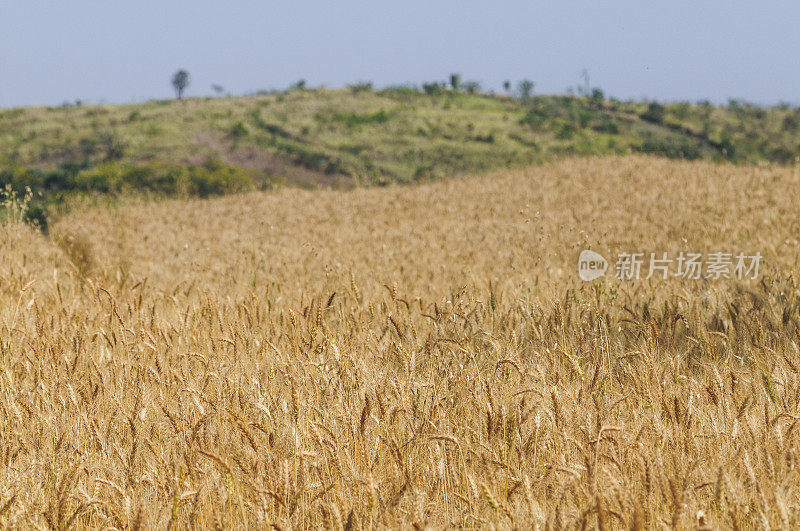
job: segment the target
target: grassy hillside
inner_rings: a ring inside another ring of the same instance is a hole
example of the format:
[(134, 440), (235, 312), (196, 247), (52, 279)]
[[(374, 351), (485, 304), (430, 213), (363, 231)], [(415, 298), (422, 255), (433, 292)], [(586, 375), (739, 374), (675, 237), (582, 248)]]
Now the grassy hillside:
[(406, 88), (375, 91), (362, 87), (340, 90), (297, 90), (251, 97), (162, 101), (130, 105), (11, 109), (0, 112), (0, 184), (10, 184), (19, 189), (27, 186), (50, 197), (62, 193), (93, 192), (151, 191), (158, 194), (202, 196), (287, 183), (308, 186), (345, 186), (412, 182), (549, 160), (566, 155), (618, 154), (636, 151), (690, 159), (702, 158), (738, 162), (792, 162), (800, 153), (800, 110), (787, 107), (759, 108), (736, 102), (724, 107), (699, 104), (620, 103), (596, 97), (539, 96), (525, 99), (450, 91), (436, 85), (427, 85), (427, 93)]
[[(736, 167), (631, 156), (571, 159), (531, 168), (389, 189), (321, 190), (285, 189), (215, 198), (145, 202), (123, 197), (114, 208), (75, 210), (53, 224), (49, 238), (14, 220), (0, 224), (0, 453), (0, 528), (230, 529), (495, 528), (583, 529), (791, 529), (800, 526), (800, 395), (797, 195), (800, 177), (794, 169)], [(611, 260), (620, 252), (760, 252), (764, 257), (758, 280), (655, 278), (624, 282), (610, 274), (589, 284), (577, 279), (577, 253), (590, 247)]]

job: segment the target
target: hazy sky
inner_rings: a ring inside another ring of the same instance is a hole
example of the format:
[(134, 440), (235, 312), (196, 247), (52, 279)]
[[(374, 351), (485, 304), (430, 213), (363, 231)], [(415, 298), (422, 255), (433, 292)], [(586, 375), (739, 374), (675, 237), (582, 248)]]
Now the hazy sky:
[(0, 105), (57, 104), (78, 99), (88, 102), (126, 102), (171, 97), (170, 75), (181, 66), (192, 74), (188, 96), (212, 94), (211, 84), (220, 84), (233, 95), (284, 87), (303, 77), (312, 85), (339, 86), (365, 79), (379, 86), (444, 79), (453, 71), (480, 82), (484, 88), (499, 90), (504, 79), (515, 81), (526, 77), (536, 81), (536, 93), (563, 92), (582, 83), (579, 72), (588, 69), (592, 83), (613, 97), (726, 102), (731, 97), (761, 103), (800, 102), (800, 3), (789, 1), (570, 1), (534, 1), (410, 0), (387, 2), (354, 0), (273, 2), (249, 0), (210, 1), (160, 0), (117, 1), (113, 0), (0, 0)]

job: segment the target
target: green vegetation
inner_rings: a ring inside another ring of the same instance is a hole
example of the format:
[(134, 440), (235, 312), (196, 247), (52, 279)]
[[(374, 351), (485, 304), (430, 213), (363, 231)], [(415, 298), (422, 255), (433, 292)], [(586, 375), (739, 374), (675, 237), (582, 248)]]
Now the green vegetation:
[(111, 160), (95, 166), (65, 162), (53, 170), (43, 170), (26, 167), (11, 163), (0, 171), (0, 187), (21, 190), (29, 189), (32, 193), (61, 198), (63, 194), (76, 192), (110, 194), (151, 192), (160, 195), (179, 195), (205, 197), (246, 190), (254, 186), (253, 174), (240, 167), (226, 165), (215, 159), (211, 159), (200, 165), (182, 166), (170, 165), (158, 162), (151, 162), (142, 165), (124, 164)]
[(599, 88), (584, 96), (533, 96), (533, 82), (522, 82), (518, 97), (480, 94), (477, 83), (464, 81), (455, 73), (448, 82), (427, 83), (419, 90), (410, 86), (375, 91), (369, 83), (360, 83), (343, 90), (309, 89), (301, 81), (290, 91), (245, 97), (154, 101), (137, 105), (22, 108), (0, 111), (0, 186), (10, 185), (19, 191), (28, 187), (46, 203), (70, 194), (144, 193), (205, 196), (273, 185), (278, 182), (308, 186), (347, 186), (413, 182), (545, 161), (568, 155), (598, 155), (640, 152), (676, 158), (724, 160), (739, 163), (792, 163), (800, 154), (800, 111), (787, 105), (765, 108), (733, 100), (726, 106), (687, 103), (621, 102), (607, 99)]

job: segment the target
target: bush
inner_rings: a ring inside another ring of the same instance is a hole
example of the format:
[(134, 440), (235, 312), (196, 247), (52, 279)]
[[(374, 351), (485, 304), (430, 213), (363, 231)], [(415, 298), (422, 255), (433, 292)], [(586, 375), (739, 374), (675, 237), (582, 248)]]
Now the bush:
[(35, 191), (48, 192), (68, 191), (76, 188), (76, 177), (80, 171), (87, 169), (91, 166), (87, 160), (81, 163), (74, 161), (66, 161), (55, 170), (45, 173), (42, 183), (42, 188)]
[(249, 132), (248, 128), (247, 128), (242, 121), (238, 121), (234, 123), (230, 130), (230, 135), (235, 139), (242, 138), (248, 136)]
[(117, 193), (121, 192), (124, 182), (124, 167), (117, 163), (111, 162), (86, 170), (79, 172), (75, 177), (75, 188), (83, 192)]
[(382, 109), (373, 113), (333, 113), (332, 118), (337, 121), (345, 123), (349, 127), (356, 127), (370, 123), (385, 123), (389, 121), (391, 115)]
[(252, 188), (254, 181), (250, 174), (243, 168), (226, 165), (216, 160), (210, 160), (200, 166), (173, 166), (155, 162), (145, 165), (127, 166), (116, 163), (106, 163), (96, 167), (79, 172), (75, 178), (75, 189), (87, 193), (115, 194), (137, 192), (150, 192), (167, 195), (184, 195), (205, 197), (227, 193), (239, 192)]
[(603, 133), (615, 135), (619, 133), (619, 126), (613, 119), (606, 115), (603, 115), (599, 122), (593, 125), (592, 129), (598, 132)]
[(556, 135), (559, 140), (567, 140), (572, 138), (576, 131), (575, 127), (571, 124), (566, 123), (561, 125)]
[(648, 105), (648, 109), (639, 116), (644, 120), (653, 123), (659, 124), (663, 123), (665, 111), (664, 107), (662, 105), (655, 102), (653, 102)]
[(40, 230), (47, 235), (49, 229), (48, 222), (48, 214), (46, 205), (40, 201), (36, 201), (29, 204), (26, 209), (24, 215), (24, 221), (32, 225)]
[(350, 85), (348, 87), (352, 93), (357, 94), (363, 92), (369, 92), (373, 90), (373, 86), (372, 82), (360, 82)]
[(423, 83), (422, 87), (425, 94), (430, 95), (441, 95), (445, 93), (446, 89), (446, 85), (436, 82), (429, 83)]
[(674, 116), (680, 120), (684, 120), (688, 117), (691, 110), (690, 104), (686, 102), (680, 102), (671, 106), (670, 110)]
[(397, 99), (407, 100), (416, 96), (420, 93), (417, 88), (412, 86), (397, 86), (384, 89), (383, 93), (388, 95), (397, 97)]
[(202, 166), (189, 167), (188, 172), (188, 194), (203, 197), (244, 191), (252, 187), (253, 181), (244, 169), (223, 164), (215, 160), (209, 160)]
[(721, 139), (719, 143), (719, 147), (723, 157), (728, 160), (736, 160), (739, 154), (736, 146), (733, 142), (728, 133), (724, 132), (721, 136)]
[(121, 160), (124, 156), (127, 144), (123, 139), (113, 132), (107, 132), (99, 135), (97, 140), (99, 145), (103, 148), (105, 160), (108, 161)]
[(549, 106), (535, 101), (531, 104), (530, 108), (520, 121), (520, 125), (527, 125), (534, 129), (540, 128), (555, 118), (557, 113)]
[(679, 139), (671, 138), (658, 138), (652, 137), (645, 140), (639, 145), (633, 148), (643, 153), (663, 155), (669, 158), (693, 160), (700, 158), (702, 153), (697, 143), (683, 138)]
[(15, 164), (6, 162), (6, 167), (0, 170), (0, 191), (9, 188), (13, 190), (23, 190), (27, 187), (34, 191), (41, 189), (43, 180), (41, 172)]
[(127, 189), (138, 191), (148, 191), (170, 195), (178, 195), (186, 193), (186, 186), (181, 184), (186, 180), (184, 176), (185, 172), (184, 168), (152, 162), (144, 166), (134, 166), (126, 168), (125, 177), (125, 185)]
[(593, 114), (589, 111), (585, 109), (579, 109), (577, 112), (575, 117), (577, 121), (579, 128), (586, 128), (592, 120)]
[(79, 148), (79, 152), (82, 156), (87, 157), (94, 155), (97, 151), (98, 141), (96, 138), (89, 137), (85, 137), (80, 139), (78, 144)]
[(480, 92), (481, 88), (480, 83), (476, 81), (468, 81), (463, 84), (464, 91), (470, 94), (475, 94)]
[(785, 116), (782, 122), (782, 127), (783, 131), (788, 132), (796, 132), (800, 126), (800, 121), (796, 114), (789, 114)]
[(776, 162), (782, 164), (786, 164), (790, 163), (796, 159), (797, 154), (788, 148), (783, 146), (778, 147), (774, 148), (768, 153), (768, 159), (772, 162)]

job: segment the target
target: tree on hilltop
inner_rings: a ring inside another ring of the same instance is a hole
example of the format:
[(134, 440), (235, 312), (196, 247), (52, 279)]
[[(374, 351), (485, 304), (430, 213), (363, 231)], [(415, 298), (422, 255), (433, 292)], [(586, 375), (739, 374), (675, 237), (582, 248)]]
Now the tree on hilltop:
[(184, 91), (189, 84), (190, 78), (189, 74), (186, 70), (180, 69), (173, 76), (172, 80), (172, 84), (176, 92), (178, 99), (181, 99)]

